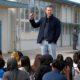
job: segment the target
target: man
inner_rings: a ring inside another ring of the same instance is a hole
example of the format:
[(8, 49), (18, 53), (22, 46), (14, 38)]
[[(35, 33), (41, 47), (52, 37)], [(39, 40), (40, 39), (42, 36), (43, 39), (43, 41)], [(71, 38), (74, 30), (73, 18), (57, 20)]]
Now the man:
[(77, 26), (75, 26), (73, 30), (73, 50), (77, 50), (77, 49), (76, 46), (77, 48), (78, 39), (78, 35)]
[(34, 13), (31, 14), (30, 18), (30, 22), (33, 27), (36, 28), (40, 27), (39, 33), (38, 37), (37, 42), (41, 44), (41, 51), (42, 55), (46, 54), (50, 54), (53, 58), (54, 60), (56, 57), (56, 44), (58, 39), (60, 35), (61, 29), (61, 25), (59, 20), (55, 17), (54, 17), (52, 13), (53, 13), (53, 10), (51, 5), (48, 5), (45, 10), (46, 16), (42, 17), (38, 22), (35, 22), (34, 17)]

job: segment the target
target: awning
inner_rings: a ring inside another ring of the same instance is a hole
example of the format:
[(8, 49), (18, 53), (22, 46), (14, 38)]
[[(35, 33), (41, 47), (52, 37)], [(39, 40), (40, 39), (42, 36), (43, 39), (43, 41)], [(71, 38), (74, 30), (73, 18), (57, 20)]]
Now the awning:
[(27, 8), (28, 4), (26, 4), (18, 2), (14, 2), (10, 1), (0, 0), (0, 8)]
[(53, 3), (66, 4), (71, 5), (75, 7), (80, 7), (80, 3), (75, 2), (68, 0), (43, 0), (41, 1), (45, 1)]

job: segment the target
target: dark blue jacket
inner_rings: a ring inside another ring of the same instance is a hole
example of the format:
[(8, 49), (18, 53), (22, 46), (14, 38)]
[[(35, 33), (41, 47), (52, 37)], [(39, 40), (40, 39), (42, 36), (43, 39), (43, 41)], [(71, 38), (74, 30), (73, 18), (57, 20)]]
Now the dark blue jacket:
[(67, 78), (58, 71), (52, 71), (47, 73), (43, 76), (42, 80), (67, 80)]
[[(56, 43), (57, 43), (57, 41), (60, 35), (61, 29), (61, 24), (59, 20), (55, 17), (53, 15), (48, 19), (50, 19), (49, 26), (48, 30), (49, 28), (48, 33), (48, 39), (47, 39), (49, 43), (53, 43), (51, 42)], [(41, 27), (40, 28), (38, 37), (37, 42), (40, 43), (44, 40), (44, 32), (46, 20), (46, 17), (42, 17), (38, 22), (35, 22), (34, 18), (33, 20), (30, 20), (31, 25), (35, 28)]]

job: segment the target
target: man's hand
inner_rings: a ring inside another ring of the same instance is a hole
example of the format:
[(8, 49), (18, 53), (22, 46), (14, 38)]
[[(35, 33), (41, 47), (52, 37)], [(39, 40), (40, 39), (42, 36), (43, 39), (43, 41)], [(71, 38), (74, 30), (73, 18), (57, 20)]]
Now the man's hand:
[(33, 20), (35, 16), (34, 13), (30, 13), (30, 15), (29, 19), (32, 20)]

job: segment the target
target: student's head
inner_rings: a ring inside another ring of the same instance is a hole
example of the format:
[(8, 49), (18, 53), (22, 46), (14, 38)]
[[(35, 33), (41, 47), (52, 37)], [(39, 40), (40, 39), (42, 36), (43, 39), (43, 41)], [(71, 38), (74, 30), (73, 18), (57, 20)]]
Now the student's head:
[(53, 70), (56, 70), (54, 69), (61, 71), (63, 70), (65, 66), (65, 62), (64, 61), (60, 61), (56, 59), (57, 60), (54, 60), (52, 64)]
[(73, 67), (73, 61), (71, 57), (66, 57), (65, 62), (66, 66)]
[(23, 56), (21, 59), (21, 66), (26, 68), (26, 69), (29, 73), (31, 71), (30, 58), (27, 56)]
[(19, 61), (19, 57), (18, 52), (14, 51), (11, 53), (11, 58), (13, 58), (18, 62)]
[(73, 62), (77, 64), (79, 60), (78, 52), (75, 52), (73, 56)]
[(24, 66), (22, 67), (26, 66), (30, 66), (30, 60), (28, 56), (23, 56), (21, 59), (21, 66)]
[(43, 55), (40, 60), (42, 66), (43, 65), (51, 65), (49, 64), (53, 62), (53, 59), (51, 55)]
[(40, 65), (40, 59), (42, 55), (41, 54), (37, 54), (35, 57), (34, 64), (33, 65), (37, 67)]
[(14, 58), (10, 58), (9, 60), (8, 58), (7, 65), (7, 69), (10, 71), (17, 70), (18, 69), (18, 65), (16, 60)]
[(62, 61), (63, 61), (63, 55), (62, 54), (58, 54), (57, 56), (57, 60)]
[(50, 17), (53, 13), (53, 9), (52, 5), (47, 5), (49, 6), (46, 6), (45, 10), (47, 17)]
[(0, 60), (0, 69), (2, 69), (4, 67), (5, 63), (5, 62), (1, 57)]

